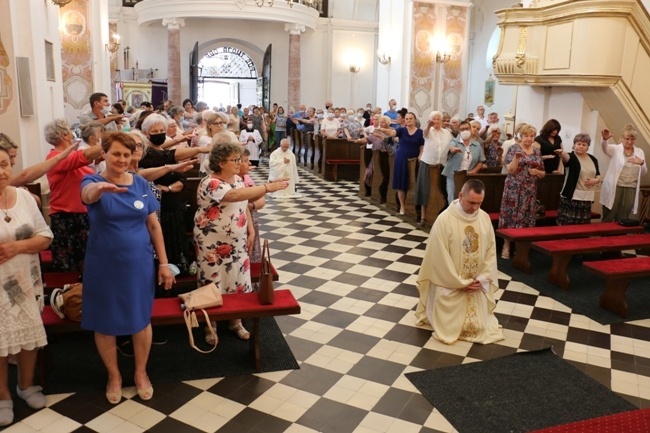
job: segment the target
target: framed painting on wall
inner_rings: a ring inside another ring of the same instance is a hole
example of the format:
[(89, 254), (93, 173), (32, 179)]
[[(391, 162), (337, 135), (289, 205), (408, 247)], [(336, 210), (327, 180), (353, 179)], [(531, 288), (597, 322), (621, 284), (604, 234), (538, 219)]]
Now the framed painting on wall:
[(489, 77), (485, 83), (484, 104), (488, 107), (494, 105), (495, 89), (495, 81), (491, 73)]
[(46, 72), (46, 77), (47, 81), (56, 81), (56, 76), (55, 71), (53, 49), (53, 43), (47, 40), (44, 41), (45, 50)]
[(123, 89), (123, 98), (127, 103), (127, 105), (135, 108), (139, 108), (142, 102), (151, 102), (152, 94), (152, 87), (151, 83), (123, 82), (122, 91)]

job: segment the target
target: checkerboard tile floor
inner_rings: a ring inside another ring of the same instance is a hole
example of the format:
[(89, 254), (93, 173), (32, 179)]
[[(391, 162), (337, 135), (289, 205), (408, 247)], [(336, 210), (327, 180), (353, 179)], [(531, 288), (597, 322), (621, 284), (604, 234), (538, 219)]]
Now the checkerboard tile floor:
[[(101, 392), (48, 396), (48, 408), (35, 412), (16, 401), (17, 422), (5, 432), (157, 432), (164, 433), (203, 432), (371, 432), (456, 432), (453, 426), (403, 377), (405, 372), (473, 362), (553, 345), (555, 351), (577, 367), (639, 407), (650, 407), (650, 320), (604, 326), (576, 313), (501, 273), (497, 314), (507, 340), (487, 346), (459, 342), (449, 347), (430, 338), (432, 332), (414, 327), (414, 309), (418, 295), (414, 285), (428, 233), (357, 196), (357, 186), (351, 182), (326, 182), (301, 169), (300, 199), (268, 202), (260, 217), (262, 236), (271, 241), (272, 259), (280, 275), (280, 286), (290, 288), (302, 305), (302, 314), (277, 319), (301, 368), (294, 371), (284, 371), (240, 377), (215, 378), (172, 384), (155, 384), (156, 396), (149, 402), (140, 401), (132, 388), (126, 390), (126, 399), (118, 406), (109, 406)], [(264, 180), (268, 170), (263, 165), (253, 174), (257, 181)]]

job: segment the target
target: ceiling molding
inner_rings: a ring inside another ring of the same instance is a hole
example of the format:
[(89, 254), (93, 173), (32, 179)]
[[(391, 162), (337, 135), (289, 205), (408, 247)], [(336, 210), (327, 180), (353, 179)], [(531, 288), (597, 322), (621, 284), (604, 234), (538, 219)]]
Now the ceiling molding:
[(319, 14), (317, 10), (311, 7), (296, 3), (291, 7), (283, 0), (275, 0), (275, 4), (271, 7), (266, 5), (259, 7), (250, 2), (241, 3), (234, 0), (146, 0), (135, 5), (134, 9), (137, 16), (138, 25), (147, 25), (167, 19), (176, 18), (182, 18), (188, 20), (195, 18), (203, 19), (208, 18), (278, 22), (298, 25), (313, 30), (317, 27)]

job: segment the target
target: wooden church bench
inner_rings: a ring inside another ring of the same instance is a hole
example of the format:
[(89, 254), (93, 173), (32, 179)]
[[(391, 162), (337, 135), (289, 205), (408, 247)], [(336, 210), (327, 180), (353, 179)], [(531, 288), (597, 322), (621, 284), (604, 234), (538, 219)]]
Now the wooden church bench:
[(633, 258), (624, 258), (608, 260), (583, 262), (583, 267), (587, 270), (595, 274), (605, 278), (605, 290), (600, 299), (599, 306), (615, 313), (624, 318), (626, 317), (628, 308), (625, 297), (626, 292), (630, 279), (646, 277), (650, 276), (650, 257), (635, 257)]
[[(249, 341), (251, 353), (256, 371), (261, 368), (261, 359), (259, 333), (259, 318), (299, 314), (302, 308), (289, 289), (275, 290), (275, 303), (268, 305), (260, 305), (257, 292), (223, 295), (223, 306), (206, 310), (212, 320), (218, 321), (238, 319), (251, 319), (253, 327), (249, 328), (251, 336)], [(169, 325), (185, 325), (183, 311), (179, 298), (155, 298), (153, 305), (151, 321), (152, 326)], [(47, 304), (44, 308), (42, 315), (43, 323), (48, 335), (76, 332), (82, 332), (80, 323), (60, 318), (55, 314), (51, 307)], [(41, 385), (46, 382), (48, 367), (51, 363), (50, 347), (48, 344), (39, 354), (39, 372)], [(196, 314), (198, 321), (204, 320), (203, 314)], [(187, 350), (192, 350), (188, 346)]]
[(529, 257), (529, 251), (531, 243), (537, 241), (579, 238), (585, 238), (595, 236), (618, 235), (633, 233), (642, 233), (644, 228), (640, 226), (632, 227), (626, 227), (614, 222), (602, 223), (558, 226), (549, 226), (522, 228), (496, 229), (496, 235), (504, 239), (512, 242), (515, 246), (515, 253), (511, 262), (512, 266), (525, 272), (530, 274), (531, 268)]
[(595, 253), (611, 251), (621, 251), (631, 249), (646, 248), (650, 248), (650, 234), (630, 234), (632, 235), (611, 236), (581, 239), (555, 240), (533, 242), (530, 246), (534, 249), (551, 256), (553, 260), (551, 269), (548, 274), (548, 281), (559, 286), (563, 289), (568, 291), (569, 283), (569, 279), (567, 271), (570, 260), (574, 255)]

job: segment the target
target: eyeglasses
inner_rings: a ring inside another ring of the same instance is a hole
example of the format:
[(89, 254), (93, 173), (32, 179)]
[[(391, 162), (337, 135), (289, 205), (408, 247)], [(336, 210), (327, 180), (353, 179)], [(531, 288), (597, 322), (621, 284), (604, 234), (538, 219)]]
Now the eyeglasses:
[(144, 147), (144, 144), (141, 142), (136, 142), (136, 148), (141, 149), (145, 148)]
[(242, 162), (242, 158), (238, 158), (234, 159), (228, 159), (228, 161), (233, 162), (236, 164), (240, 164)]
[(222, 121), (218, 121), (220, 122), (211, 122), (210, 125), (215, 125), (220, 126), (224, 124), (224, 122)]

